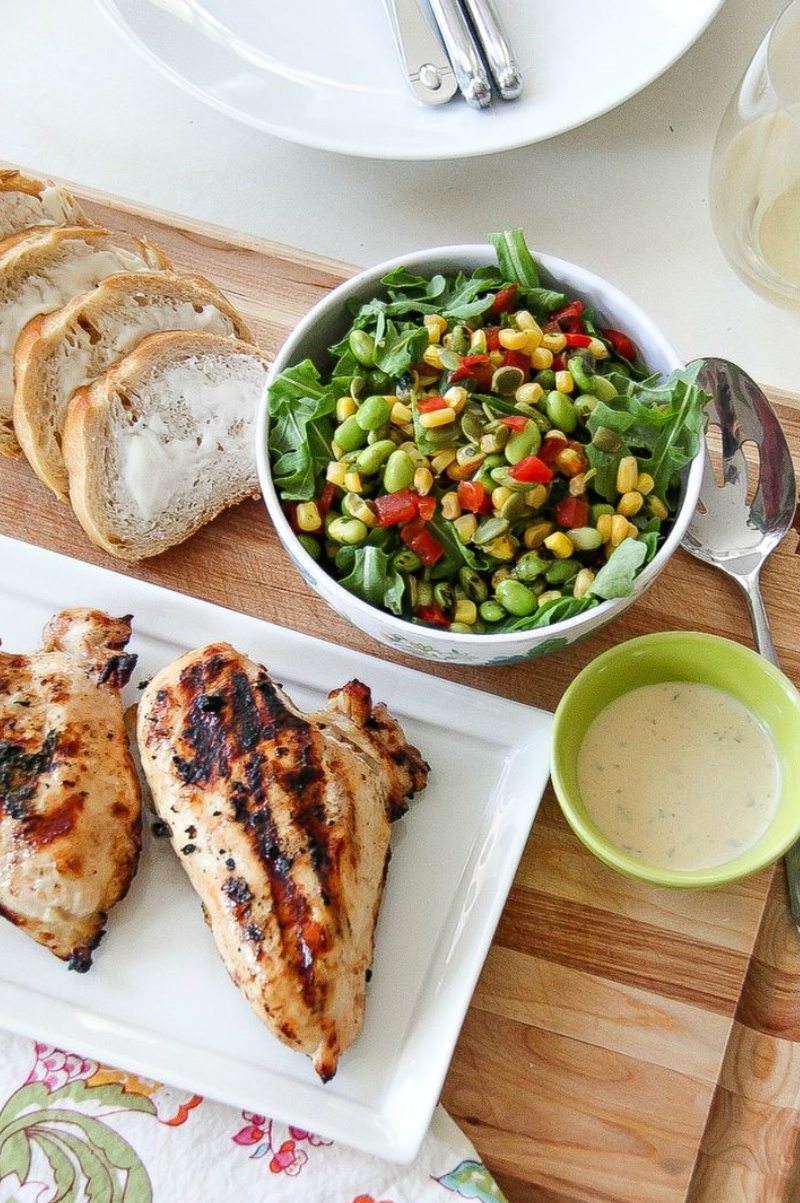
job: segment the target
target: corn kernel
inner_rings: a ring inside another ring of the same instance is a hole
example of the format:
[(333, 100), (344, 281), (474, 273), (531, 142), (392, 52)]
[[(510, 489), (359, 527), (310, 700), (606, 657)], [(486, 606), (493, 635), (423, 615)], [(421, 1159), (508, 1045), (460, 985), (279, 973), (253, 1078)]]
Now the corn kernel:
[(655, 483), (653, 477), (647, 473), (640, 473), (636, 482), (636, 490), (644, 496), (649, 495), (653, 490)]
[(611, 522), (611, 529), (610, 540), (612, 547), (616, 547), (629, 537), (630, 531), (630, 524), (625, 516), (620, 514), (615, 514), (610, 516)]
[(437, 344), (430, 344), (423, 353), (422, 358), (425, 364), (433, 368), (442, 369), (441, 351)]
[(476, 471), (474, 459), (467, 463), (462, 464), (455, 460), (445, 469), (445, 474), (450, 480), (457, 481), (468, 480)]
[(635, 490), (633, 490), (623, 494), (618, 503), (617, 508), (617, 512), (628, 518), (635, 516), (643, 506), (644, 500), (642, 494)]
[(538, 323), (532, 314), (526, 310), (519, 310), (514, 316), (514, 320), (518, 328), (522, 330), (534, 332), (538, 330), (541, 333)]
[(478, 524), (476, 515), (472, 513), (468, 513), (454, 519), (453, 526), (459, 539), (462, 544), (468, 544), (472, 539), (477, 529)]
[(326, 474), (326, 481), (340, 487), (344, 485), (347, 468), (345, 464), (339, 461), (333, 460), (328, 463)]
[(360, 493), (363, 487), (360, 474), (356, 471), (347, 471), (345, 476), (344, 483), (345, 488), (350, 492), (356, 493)]
[(499, 331), (498, 338), (500, 345), (507, 350), (523, 351), (527, 348), (530, 332), (522, 330), (517, 330), (510, 328), (504, 328)]
[(346, 454), (343, 448), (333, 440), (331, 444), (331, 450), (333, 455), (337, 461), (342, 460), (343, 456)]
[(476, 354), (486, 354), (487, 350), (487, 341), (485, 331), (481, 329), (476, 329), (472, 334), (470, 340), (470, 352)]
[(595, 578), (595, 574), (590, 568), (583, 568), (578, 573), (575, 579), (573, 587), (573, 597), (580, 599), (585, 595)]
[(603, 513), (598, 516), (596, 523), (596, 527), (604, 542), (610, 541), (612, 533), (612, 519), (614, 515), (607, 513)]
[(417, 467), (414, 473), (413, 482), (414, 489), (422, 496), (426, 496), (430, 491), (433, 486), (433, 482), (434, 478), (432, 472), (426, 467)]
[(451, 491), (444, 494), (441, 499), (441, 508), (442, 516), (451, 521), (461, 516), (462, 512), (462, 508), (456, 493)]
[(357, 409), (356, 401), (348, 395), (337, 398), (336, 405), (336, 417), (338, 422), (342, 423), (349, 417), (356, 413)]
[(592, 338), (590, 343), (588, 349), (595, 358), (599, 360), (608, 358), (609, 354), (608, 348), (606, 346), (600, 339)]
[(393, 425), (402, 426), (413, 421), (413, 414), (410, 407), (401, 402), (396, 401), (391, 410), (390, 415), (390, 421)]
[(441, 427), (454, 422), (456, 415), (454, 411), (448, 407), (430, 411), (419, 415), (419, 423), (422, 428), (427, 429), (432, 429)]
[(423, 321), (428, 333), (429, 344), (439, 344), (443, 335), (447, 329), (447, 323), (445, 319), (439, 315), (424, 315)]
[(570, 477), (576, 476), (586, 468), (587, 460), (584, 454), (566, 445), (558, 454), (555, 458), (555, 464), (559, 471), (564, 475)]
[(351, 516), (360, 520), (368, 527), (373, 528), (377, 525), (377, 520), (372, 505), (365, 499), (354, 493), (346, 495), (345, 501), (346, 507)]
[(542, 456), (547, 464), (553, 459), (565, 448), (568, 441), (567, 435), (559, 430), (555, 429), (547, 432), (542, 444), (542, 449), (546, 453)]
[(431, 462), (432, 467), (436, 474), (443, 472), (456, 460), (457, 452), (456, 448), (446, 448), (437, 453), (432, 457)]
[(453, 621), (471, 625), (477, 620), (477, 609), (476, 605), (472, 600), (466, 599), (460, 599), (456, 602)]
[(665, 504), (660, 498), (655, 495), (650, 495), (647, 499), (647, 507), (651, 515), (658, 519), (663, 520), (668, 517), (668, 510)]
[(469, 466), (474, 470), (478, 468), (485, 458), (485, 454), (478, 449), (474, 444), (468, 444), (463, 447), (459, 448), (456, 455), (456, 462), (462, 466)]
[(552, 367), (553, 359), (553, 352), (541, 346), (534, 350), (531, 356), (531, 366), (535, 371), (546, 370)]
[(541, 519), (532, 522), (525, 527), (523, 534), (523, 541), (527, 549), (532, 550), (540, 547), (553, 530), (553, 523), (545, 519)]
[(535, 510), (540, 508), (544, 505), (548, 498), (551, 490), (544, 484), (538, 483), (524, 493), (524, 499), (528, 507)]
[(556, 589), (545, 591), (538, 596), (537, 603), (540, 608), (547, 603), (561, 598), (563, 595), (561, 591)]
[(616, 486), (617, 490), (620, 494), (624, 494), (634, 489), (638, 476), (638, 463), (636, 457), (632, 456), (625, 456), (620, 459), (617, 471), (616, 480)]
[(514, 398), (516, 402), (531, 405), (536, 405), (544, 395), (544, 391), (541, 385), (537, 382), (525, 382), (515, 391)]
[(414, 441), (408, 441), (400, 444), (400, 449), (404, 450), (409, 455), (416, 467), (423, 466), (428, 466), (428, 461), (425, 455), (420, 450)]
[(322, 526), (322, 519), (317, 504), (313, 501), (298, 503), (296, 510), (296, 519), (299, 529), (304, 532), (314, 532), (320, 530)]
[(462, 386), (456, 385), (451, 387), (443, 394), (443, 398), (449, 407), (455, 413), (460, 413), (463, 409), (466, 403), (468, 396), (468, 391)]
[(557, 559), (565, 559), (572, 555), (574, 549), (574, 545), (567, 535), (561, 531), (556, 531), (552, 534), (547, 536), (544, 540), (544, 546), (553, 553)]
[(501, 510), (506, 501), (513, 495), (512, 490), (504, 486), (499, 486), (492, 490), (491, 497), (492, 506), (497, 511)]
[(481, 545), (481, 550), (496, 559), (509, 561), (515, 558), (516, 550), (516, 543), (507, 535), (501, 535)]
[(573, 377), (570, 371), (566, 370), (560, 370), (555, 373), (555, 387), (557, 391), (567, 394), (571, 394), (574, 390), (575, 386)]
[(541, 345), (545, 348), (556, 354), (562, 352), (566, 347), (566, 336), (560, 332), (546, 332), (543, 336)]
[(497, 350), (489, 352), (488, 357), (490, 362), (493, 367), (497, 367), (502, 366), (504, 359), (504, 354), (500, 351)]

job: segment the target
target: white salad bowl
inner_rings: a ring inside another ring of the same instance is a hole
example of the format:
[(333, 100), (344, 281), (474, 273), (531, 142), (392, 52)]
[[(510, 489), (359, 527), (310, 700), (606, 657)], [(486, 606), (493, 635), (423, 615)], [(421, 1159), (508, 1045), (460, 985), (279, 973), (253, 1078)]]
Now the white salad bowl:
[[(415, 624), (370, 605), (341, 586), (300, 544), (284, 513), (272, 479), (268, 449), (269, 423), (267, 393), (279, 373), (309, 357), (322, 370), (329, 359), (328, 350), (351, 327), (350, 303), (363, 302), (380, 293), (382, 277), (400, 265), (421, 276), (452, 275), (497, 263), (491, 244), (441, 247), (405, 254), (361, 272), (332, 291), (304, 317), (282, 345), (270, 369), (256, 424), (256, 457), (261, 490), (268, 511), (280, 539), (303, 577), (335, 611), (384, 645), (424, 660), (472, 665), (501, 665), (528, 660), (560, 650), (607, 624), (635, 602), (663, 570), (681, 540), (697, 503), (703, 472), (704, 443), (684, 473), (681, 500), (674, 521), (653, 559), (637, 574), (631, 595), (606, 601), (571, 618), (537, 629), (503, 633), (462, 633)], [(599, 326), (617, 328), (632, 338), (650, 372), (664, 377), (684, 365), (672, 346), (643, 309), (613, 285), (578, 265), (534, 251), (542, 282), (594, 308)]]

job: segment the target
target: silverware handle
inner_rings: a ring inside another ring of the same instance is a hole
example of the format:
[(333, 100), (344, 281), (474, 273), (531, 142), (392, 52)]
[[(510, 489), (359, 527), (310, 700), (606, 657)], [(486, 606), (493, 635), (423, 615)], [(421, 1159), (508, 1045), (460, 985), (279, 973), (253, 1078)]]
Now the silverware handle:
[(498, 91), (504, 100), (515, 100), (520, 94), (522, 89), (522, 77), (505, 32), (498, 12), (493, 0), (461, 0), (472, 23), (486, 61)]
[(434, 105), (446, 103), (455, 93), (457, 85), (445, 52), (417, 0), (384, 0), (385, 5), (397, 48), (409, 86), (416, 97), (424, 103)]
[[(774, 665), (779, 668), (777, 653), (772, 639), (767, 614), (759, 586), (758, 573), (746, 577), (736, 578), (745, 595), (751, 620), (756, 646), (760, 654)], [(800, 934), (800, 842), (796, 842), (785, 854), (784, 863), (789, 903), (794, 924)]]
[(468, 23), (456, 0), (430, 0), (430, 4), (460, 89), (467, 103), (476, 108), (486, 108), (491, 102), (491, 85)]

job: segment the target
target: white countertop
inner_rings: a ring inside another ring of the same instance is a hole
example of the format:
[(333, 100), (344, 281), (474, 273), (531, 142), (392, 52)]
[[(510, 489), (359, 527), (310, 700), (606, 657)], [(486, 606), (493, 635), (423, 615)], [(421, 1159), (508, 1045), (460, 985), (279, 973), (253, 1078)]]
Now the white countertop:
[[(684, 57), (641, 93), (591, 123), (543, 143), (479, 158), (422, 163), (370, 161), (294, 146), (239, 123), (195, 99), (159, 73), (127, 42), (92, 0), (16, 0), (4, 6), (0, 61), (1, 159), (38, 172), (362, 266), (427, 245), (483, 241), (488, 230), (522, 226), (532, 247), (579, 263), (610, 279), (647, 309), (685, 359), (706, 353), (734, 359), (763, 383), (800, 391), (800, 372), (796, 360), (800, 313), (775, 307), (747, 290), (724, 261), (711, 229), (707, 203), (708, 166), (718, 122), (746, 64), (784, 0), (730, 0)], [(559, 17), (566, 35), (569, 2)]]

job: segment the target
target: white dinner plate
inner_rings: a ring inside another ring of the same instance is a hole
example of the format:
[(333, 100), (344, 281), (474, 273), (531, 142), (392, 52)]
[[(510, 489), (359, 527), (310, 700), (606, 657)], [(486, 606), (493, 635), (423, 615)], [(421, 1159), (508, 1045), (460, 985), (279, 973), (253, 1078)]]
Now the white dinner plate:
[(473, 156), (534, 143), (585, 123), (634, 95), (672, 65), (693, 44), (725, 0), (573, 0), (561, 5), (539, 0), (496, 0), (511, 43), (516, 52), (525, 81), (523, 96), (515, 102), (495, 101), (489, 110), (475, 111), (459, 98), (435, 109), (416, 102), (403, 77), (382, 0), (302, 0), (301, 4), (270, 0), (98, 0), (142, 51), (167, 75), (206, 102), (247, 123), (292, 142), (348, 154), (391, 159), (443, 159)]
[(286, 1048), (262, 1025), (233, 985), (219, 958), (199, 902), (167, 840), (146, 835), (140, 868), (129, 894), (113, 911), (90, 973), (79, 976), (9, 923), (0, 920), (0, 1026), (163, 1082), (295, 1125), (397, 1162), (413, 1159), (427, 1130), (472, 993), (528, 836), (548, 775), (552, 715), (398, 666), (118, 574), (0, 536), (0, 633), (4, 652), (33, 652), (48, 618), (60, 609), (83, 604), (134, 617), (130, 650), (140, 657), (124, 696), (127, 704), (138, 699), (140, 683), (184, 651), (223, 638), (266, 665), (303, 709), (320, 708), (328, 691), (356, 676), (371, 687), (375, 699), (385, 701), (431, 765), (430, 784), (393, 829), (391, 862), (376, 934), (376, 951), (363, 1030), (328, 1084), (320, 1083), (307, 1058)]

